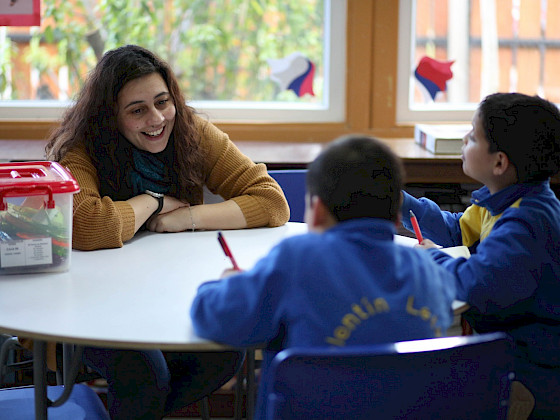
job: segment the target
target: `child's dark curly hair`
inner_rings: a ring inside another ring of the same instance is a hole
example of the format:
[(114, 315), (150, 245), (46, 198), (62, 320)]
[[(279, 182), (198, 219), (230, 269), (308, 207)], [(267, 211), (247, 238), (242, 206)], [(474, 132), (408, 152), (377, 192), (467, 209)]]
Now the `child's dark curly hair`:
[(310, 196), (319, 196), (338, 222), (360, 218), (378, 218), (394, 221), (398, 220), (400, 205), (400, 192), (403, 187), (404, 171), (401, 159), (393, 153), (389, 147), (380, 141), (368, 136), (357, 134), (338, 138), (328, 145), (316, 159), (308, 166), (307, 177), (307, 189)]
[(537, 96), (530, 96), (518, 93), (498, 93), (487, 96), (481, 103), (479, 107), (479, 116), (490, 145), (489, 152), (503, 151), (517, 170), (518, 182), (533, 182), (546, 180), (560, 171), (560, 112), (554, 104)]

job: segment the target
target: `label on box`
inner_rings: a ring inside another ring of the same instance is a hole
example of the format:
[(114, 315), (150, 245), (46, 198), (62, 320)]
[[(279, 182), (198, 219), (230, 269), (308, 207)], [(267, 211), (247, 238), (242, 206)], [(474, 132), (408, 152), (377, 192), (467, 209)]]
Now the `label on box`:
[(53, 263), (52, 252), (52, 240), (49, 236), (45, 238), (40, 238), (6, 242), (0, 243), (0, 267), (2, 268), (51, 264)]

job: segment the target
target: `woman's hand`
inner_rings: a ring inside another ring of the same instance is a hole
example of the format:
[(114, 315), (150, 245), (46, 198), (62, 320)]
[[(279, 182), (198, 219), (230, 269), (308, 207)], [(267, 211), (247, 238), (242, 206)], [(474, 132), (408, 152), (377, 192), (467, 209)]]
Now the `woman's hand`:
[(163, 214), (168, 213), (180, 208), (185, 207), (187, 207), (191, 204), (184, 202), (183, 202), (176, 198), (175, 197), (166, 195), (164, 198), (164, 204), (160, 214)]
[(192, 230), (242, 229), (247, 227), (247, 223), (241, 210), (234, 200), (228, 200), (223, 202), (212, 204), (205, 204), (193, 206), (184, 205), (173, 210), (165, 212), (166, 206), (165, 202), (163, 210), (159, 215), (148, 220), (146, 226), (150, 231), (159, 232), (178, 232)]
[[(158, 199), (155, 198), (147, 194), (143, 193), (133, 197), (127, 200), (134, 212), (135, 218), (135, 233), (139, 230), (142, 225), (148, 221), (151, 222), (150, 218), (155, 219), (152, 215), (158, 207)], [(181, 201), (174, 197), (166, 195), (164, 197), (163, 206), (160, 213), (169, 213), (181, 208), (188, 207), (190, 204)]]
[[(156, 232), (181, 232), (192, 228), (192, 223), (190, 219), (190, 212), (189, 205), (181, 202), (174, 198), (166, 196), (163, 210), (156, 216), (149, 219), (146, 224), (148, 230)], [(176, 206), (176, 207), (166, 211), (166, 203), (168, 197), (182, 204), (182, 206)]]

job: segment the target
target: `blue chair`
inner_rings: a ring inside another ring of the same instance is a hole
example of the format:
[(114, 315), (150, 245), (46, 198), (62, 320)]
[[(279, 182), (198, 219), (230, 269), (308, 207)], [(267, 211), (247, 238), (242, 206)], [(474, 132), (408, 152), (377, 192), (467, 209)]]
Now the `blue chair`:
[[(268, 170), (268, 174), (276, 180), (284, 192), (290, 208), (290, 222), (304, 222), (305, 204), (306, 183), (305, 179), (307, 170), (303, 169), (289, 169), (287, 170)], [(255, 359), (255, 354), (254, 349), (248, 349), (246, 357), (246, 374), (240, 372), (238, 376), (236, 391), (235, 419), (241, 419), (241, 403), (243, 393), (242, 384), (246, 379), (247, 387), (246, 391), (247, 395), (246, 402), (248, 418), (252, 417), (253, 408), (256, 385), (254, 375), (255, 368), (258, 363)]]
[(510, 342), (502, 332), (466, 337), (450, 337), (335, 349), (323, 348), (291, 348), (280, 352), (273, 361), (266, 379), (268, 394), (263, 396), (267, 409), (267, 419), (466, 419), (506, 419), (510, 386), (514, 376), (512, 359), (509, 354)]
[[(52, 407), (48, 408), (48, 417), (50, 420), (55, 419), (66, 420), (70, 419), (75, 420), (110, 420), (109, 415), (97, 394), (90, 388), (83, 384), (75, 384), (69, 398), (65, 403), (58, 407)], [(34, 390), (33, 386), (27, 386), (25, 387), (0, 389), (0, 418), (15, 420), (33, 420), (35, 417), (34, 404)], [(64, 390), (63, 384), (56, 386), (48, 386), (47, 393), (49, 399), (54, 400), (61, 396)]]
[[(15, 380), (15, 375), (26, 369), (33, 369), (33, 359), (27, 359), (20, 362), (14, 361), (17, 359), (16, 354), (23, 352), (23, 348), (16, 337), (2, 333), (1, 337), (3, 341), (0, 350), (0, 386), (4, 387), (0, 389), (0, 419), (23, 420), (35, 418), (35, 391), (33, 386), (13, 386), (19, 381)], [(110, 416), (98, 395), (90, 388), (83, 384), (74, 384), (68, 398), (59, 406), (47, 408), (48, 419), (105, 420), (109, 420)], [(62, 379), (63, 373), (73, 375), (72, 380), (84, 381), (98, 377), (95, 373), (91, 374), (84, 372), (78, 375), (77, 366), (73, 367), (65, 363), (65, 372), (57, 372), (57, 383), (67, 383)], [(65, 389), (64, 385), (47, 386), (47, 396), (52, 401), (58, 400), (62, 395)], [(12, 381), (14, 384), (6, 386), (4, 381), (11, 376), (14, 377)], [(70, 350), (70, 346), (63, 351)]]
[(290, 208), (290, 222), (304, 222), (306, 183), (305, 180), (307, 169), (288, 169), (286, 170), (269, 170), (268, 173), (276, 180), (283, 190)]

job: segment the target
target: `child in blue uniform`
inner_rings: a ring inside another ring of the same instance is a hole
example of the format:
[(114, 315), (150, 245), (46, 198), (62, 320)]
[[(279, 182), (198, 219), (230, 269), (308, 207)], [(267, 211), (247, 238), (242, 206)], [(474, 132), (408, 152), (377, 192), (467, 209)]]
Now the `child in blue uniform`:
[[(455, 284), (450, 273), (433, 262), (427, 253), (421, 250), (395, 244), (393, 238), (400, 219), (399, 212), (403, 173), (400, 160), (382, 143), (367, 137), (354, 136), (339, 139), (327, 147), (308, 168), (307, 178), (306, 217), (310, 233), (289, 238), (278, 245), (251, 270), (201, 285), (192, 305), (191, 314), (196, 332), (203, 337), (235, 346), (264, 345), (262, 371), (263, 377), (273, 357), (279, 350), (292, 346), (336, 347), (436, 337), (444, 334), (452, 321), (451, 304), (455, 297)], [(266, 408), (261, 399), (266, 390), (260, 389), (256, 417), (266, 418)]]
[[(467, 245), (473, 254), (470, 259), (452, 259), (437, 249), (428, 249), (436, 261), (455, 275), (457, 287), (457, 299), (468, 302), (471, 308), (464, 316), (476, 332), (504, 331), (510, 334), (515, 342), (516, 364), (516, 377), (534, 394), (536, 402), (532, 418), (560, 418), (560, 202), (549, 186), (549, 178), (560, 170), (560, 113), (555, 105), (543, 99), (515, 93), (489, 95), (480, 105), (473, 118), (473, 129), (465, 136), (462, 150), (463, 172), (485, 185), (472, 194), (472, 205), (463, 213), (442, 212), (435, 203), (425, 198), (415, 199), (404, 191), (402, 211), (405, 216), (412, 210), (418, 219), (425, 240), (421, 247), (433, 248), (434, 242), (443, 246)], [(408, 229), (412, 229), (409, 218), (404, 216), (403, 223)]]

